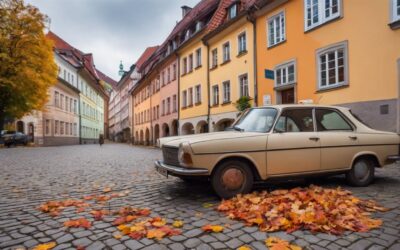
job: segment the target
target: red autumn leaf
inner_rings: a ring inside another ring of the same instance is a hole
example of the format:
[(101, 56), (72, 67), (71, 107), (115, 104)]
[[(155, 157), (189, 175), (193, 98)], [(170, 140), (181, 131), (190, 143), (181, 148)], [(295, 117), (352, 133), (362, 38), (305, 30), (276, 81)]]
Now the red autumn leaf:
[(133, 239), (138, 240), (142, 239), (145, 235), (145, 232), (143, 231), (139, 232), (134, 232), (129, 234), (129, 238), (130, 237)]
[(67, 227), (82, 227), (86, 229), (89, 229), (91, 226), (91, 222), (84, 218), (78, 218), (80, 219), (73, 220), (69, 220), (64, 222), (64, 226)]

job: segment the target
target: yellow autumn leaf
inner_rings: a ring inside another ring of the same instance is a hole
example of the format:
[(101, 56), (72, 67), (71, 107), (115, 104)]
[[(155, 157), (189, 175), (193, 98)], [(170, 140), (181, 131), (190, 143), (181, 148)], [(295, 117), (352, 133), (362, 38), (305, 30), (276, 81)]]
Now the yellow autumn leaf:
[(166, 220), (164, 219), (163, 219), (159, 221), (152, 222), (152, 225), (155, 227), (161, 227), (165, 225), (166, 224)]
[(251, 248), (247, 246), (242, 246), (238, 248), (236, 249), (238, 250), (251, 250)]
[(144, 226), (140, 225), (135, 225), (131, 227), (130, 228), (130, 232), (134, 232), (143, 231), (145, 230)]
[(202, 207), (203, 206), (205, 208), (209, 208), (215, 205), (211, 203), (203, 203)]
[(124, 224), (120, 225), (117, 227), (122, 233), (126, 235), (130, 233), (130, 227)]
[(210, 232), (218, 233), (223, 231), (224, 229), (224, 227), (219, 225), (206, 225), (202, 227), (203, 231)]
[(122, 235), (120, 234), (116, 234), (112, 236), (116, 239), (121, 239), (122, 237)]
[(172, 226), (176, 228), (179, 228), (183, 226), (183, 221), (179, 220), (177, 220), (173, 222)]
[(50, 242), (48, 243), (37, 245), (37, 246), (32, 249), (34, 250), (49, 250), (55, 247), (56, 245), (56, 243), (54, 242)]
[(257, 217), (257, 218), (250, 219), (249, 222), (252, 223), (259, 225), (263, 223), (263, 219), (261, 217)]

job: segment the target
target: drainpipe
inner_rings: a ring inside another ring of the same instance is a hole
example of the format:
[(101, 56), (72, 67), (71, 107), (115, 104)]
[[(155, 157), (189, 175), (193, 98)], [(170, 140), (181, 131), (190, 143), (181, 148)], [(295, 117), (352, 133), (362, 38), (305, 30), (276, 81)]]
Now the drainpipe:
[(81, 121), (81, 93), (79, 93), (78, 109), (79, 123), (79, 144), (82, 144), (82, 129), (81, 124), (82, 126)]
[(182, 134), (180, 132), (180, 100), (181, 100), (180, 91), (180, 58), (179, 54), (176, 51), (175, 54), (177, 58), (177, 77), (176, 75), (177, 79), (178, 90), (177, 99), (177, 103), (178, 115), (178, 119), (177, 124), (178, 132), (177, 136), (178, 135)]
[(398, 89), (397, 106), (397, 127), (396, 131), (399, 135), (400, 133), (400, 57), (397, 61), (397, 68), (398, 74), (397, 72)]
[(257, 81), (258, 83), (257, 74), (257, 41), (256, 43), (257, 38), (256, 21), (256, 20), (249, 12), (246, 19), (251, 22), (253, 26), (253, 64), (254, 70), (253, 68), (254, 80), (254, 106), (258, 106), (258, 88)]
[(210, 132), (211, 125), (210, 122), (211, 121), (210, 116), (211, 107), (210, 104), (210, 80), (209, 59), (209, 46), (208, 42), (203, 40), (203, 43), (206, 47), (206, 61), (207, 81), (207, 116), (208, 132)]

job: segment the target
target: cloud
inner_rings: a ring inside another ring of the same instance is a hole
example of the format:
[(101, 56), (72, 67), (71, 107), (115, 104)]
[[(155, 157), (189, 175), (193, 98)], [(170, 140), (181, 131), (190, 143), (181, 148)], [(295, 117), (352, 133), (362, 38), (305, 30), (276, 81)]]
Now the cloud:
[(118, 80), (118, 68), (120, 60), (122, 60), (126, 70), (137, 60), (146, 47), (161, 44), (175, 25), (181, 18), (181, 5), (187, 5), (192, 7), (200, 0), (50, 0), (26, 0), (26, 2), (38, 7), (41, 11), (49, 16), (51, 20), (51, 30), (75, 47), (87, 53), (93, 53), (96, 67), (111, 77)]

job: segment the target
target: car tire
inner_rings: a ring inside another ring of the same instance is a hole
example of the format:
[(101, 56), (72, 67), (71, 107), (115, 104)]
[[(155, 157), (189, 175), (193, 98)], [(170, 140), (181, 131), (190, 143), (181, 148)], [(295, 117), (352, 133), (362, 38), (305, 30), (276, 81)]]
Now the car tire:
[(368, 158), (361, 158), (357, 160), (356, 160), (353, 165), (351, 170), (350, 171), (346, 173), (346, 180), (349, 185), (359, 187), (367, 186), (374, 180), (375, 163), (374, 161)]
[(214, 190), (218, 196), (224, 199), (230, 198), (238, 194), (242, 193), (242, 194), (250, 192), (253, 186), (254, 178), (253, 174), (249, 166), (245, 162), (237, 160), (230, 160), (225, 162), (224, 162), (217, 167), (211, 178), (211, 183)]

